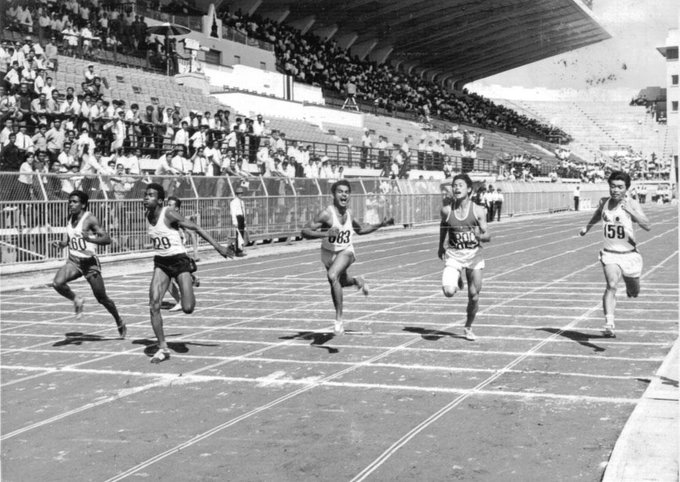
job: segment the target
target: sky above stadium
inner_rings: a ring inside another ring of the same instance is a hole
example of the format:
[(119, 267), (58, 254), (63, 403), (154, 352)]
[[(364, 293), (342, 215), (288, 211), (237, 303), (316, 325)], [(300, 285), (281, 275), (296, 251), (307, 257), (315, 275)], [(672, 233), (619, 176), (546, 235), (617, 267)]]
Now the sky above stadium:
[(584, 98), (608, 100), (628, 100), (643, 88), (649, 86), (665, 86), (666, 60), (656, 49), (665, 45), (668, 29), (677, 29), (680, 10), (680, 0), (594, 0), (592, 11), (599, 22), (613, 37), (599, 43), (537, 62), (468, 84), (465, 88), (490, 98), (545, 100)]

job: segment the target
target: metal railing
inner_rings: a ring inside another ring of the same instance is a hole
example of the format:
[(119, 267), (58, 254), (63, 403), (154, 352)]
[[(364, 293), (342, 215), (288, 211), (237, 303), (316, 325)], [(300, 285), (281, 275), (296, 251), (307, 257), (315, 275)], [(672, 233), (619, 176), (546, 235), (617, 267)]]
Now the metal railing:
[[(51, 245), (53, 241), (63, 239), (68, 215), (67, 199), (70, 192), (76, 188), (90, 195), (89, 209), (112, 238), (112, 245), (100, 248), (99, 255), (110, 256), (148, 251), (151, 247), (142, 200), (145, 187), (150, 181), (163, 185), (167, 196), (176, 196), (183, 200), (181, 210), (186, 217), (191, 217), (219, 242), (226, 243), (234, 238), (235, 230), (229, 209), (235, 187), (243, 186), (247, 228), (252, 241), (300, 237), (301, 228), (321, 209), (331, 203), (330, 188), (336, 179), (320, 179), (269, 177), (241, 178), (235, 177), (99, 176), (36, 174), (20, 176), (16, 173), (0, 173), (0, 264), (35, 263), (61, 258), (63, 253)], [(444, 194), (448, 191), (449, 181), (423, 180), (393, 180), (381, 178), (351, 178), (351, 208), (357, 221), (376, 224), (385, 217), (394, 217), (396, 225), (410, 226), (438, 222)], [(568, 210), (573, 206), (573, 187), (568, 184), (556, 184), (499, 182), (494, 186), (502, 189), (504, 197), (502, 216)], [(607, 193), (607, 186), (603, 185), (581, 185), (581, 204), (585, 209)]]

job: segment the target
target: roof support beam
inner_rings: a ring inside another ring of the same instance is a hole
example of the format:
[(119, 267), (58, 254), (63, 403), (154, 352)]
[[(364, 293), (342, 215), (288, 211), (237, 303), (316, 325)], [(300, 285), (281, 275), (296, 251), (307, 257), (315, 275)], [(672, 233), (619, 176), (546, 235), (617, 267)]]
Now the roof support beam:
[(387, 45), (382, 47), (373, 49), (369, 55), (369, 59), (379, 64), (385, 63), (387, 59), (394, 49), (392, 45)]
[(347, 32), (349, 33), (342, 34), (335, 37), (336, 43), (337, 41), (338, 46), (346, 50), (350, 49), (350, 48), (355, 42), (359, 36), (356, 32)]
[(230, 10), (235, 12), (239, 10), (249, 15), (253, 15), (257, 9), (261, 6), (263, 0), (236, 0), (230, 5)]
[(288, 7), (284, 9), (274, 10), (263, 12), (260, 14), (265, 18), (271, 20), (279, 24), (283, 23), (288, 16), (290, 15), (291, 11)]
[(377, 39), (373, 39), (364, 42), (353, 45), (351, 50), (353, 55), (358, 55), (359, 59), (364, 60), (368, 55), (376, 46), (378, 43)]
[(303, 35), (306, 34), (316, 21), (316, 16), (312, 15), (290, 22), (289, 25), (299, 30)]
[(313, 30), (313, 33), (323, 40), (329, 40), (338, 32), (339, 28), (335, 23), (334, 25), (330, 25), (325, 27), (318, 28)]

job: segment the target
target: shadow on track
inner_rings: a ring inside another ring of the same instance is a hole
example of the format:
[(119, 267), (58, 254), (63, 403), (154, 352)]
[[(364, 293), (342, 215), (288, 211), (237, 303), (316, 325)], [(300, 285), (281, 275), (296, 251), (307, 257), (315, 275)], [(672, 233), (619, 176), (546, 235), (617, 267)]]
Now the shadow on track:
[(85, 342), (92, 342), (111, 341), (120, 340), (120, 338), (109, 337), (105, 337), (100, 335), (96, 335), (88, 334), (80, 332), (70, 332), (65, 334), (65, 339), (54, 343), (52, 346), (57, 347), (72, 345), (81, 345)]
[[(219, 346), (219, 344), (188, 342), (172, 342), (168, 341), (167, 344), (169, 349), (177, 353), (184, 354), (189, 352), (189, 346), (197, 346), (212, 347)], [(145, 345), (144, 353), (149, 357), (152, 357), (158, 350), (158, 346), (157, 341), (146, 339), (132, 340), (132, 344)], [(180, 336), (179, 334), (177, 335), (166, 335), (166, 338), (172, 336)]]
[(424, 340), (431, 341), (437, 341), (446, 336), (453, 338), (466, 339), (465, 336), (445, 331), (435, 330), (418, 327), (404, 327), (403, 331), (421, 335)]
[(591, 335), (571, 330), (562, 331), (556, 328), (537, 328), (537, 330), (544, 331), (553, 334), (558, 334), (563, 337), (567, 338), (578, 343), (583, 346), (591, 348), (596, 352), (601, 352), (605, 351), (605, 348), (590, 342), (591, 339), (603, 339), (612, 340), (613, 338), (602, 335)]
[(321, 333), (317, 332), (303, 331), (293, 335), (279, 337), (279, 339), (286, 340), (300, 339), (301, 340), (312, 340), (311, 346), (322, 348), (328, 350), (328, 354), (335, 354), (339, 352), (337, 348), (322, 346), (327, 342), (334, 338), (334, 334), (330, 333)]

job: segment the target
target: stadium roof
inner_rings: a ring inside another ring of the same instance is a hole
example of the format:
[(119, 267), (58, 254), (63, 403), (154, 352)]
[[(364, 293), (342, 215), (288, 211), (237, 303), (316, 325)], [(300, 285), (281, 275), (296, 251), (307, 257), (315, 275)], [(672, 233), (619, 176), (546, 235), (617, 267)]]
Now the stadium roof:
[(344, 47), (351, 47), (353, 53), (363, 58), (367, 56), (379, 62), (389, 59), (393, 63), (420, 72), (434, 80), (456, 82), (460, 85), (601, 41), (610, 37), (593, 16), (589, 8), (579, 0), (279, 0), (237, 0), (232, 6), (296, 26), (304, 32), (310, 31), (322, 37), (335, 39)]

